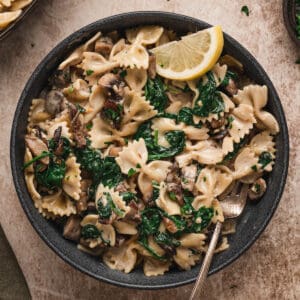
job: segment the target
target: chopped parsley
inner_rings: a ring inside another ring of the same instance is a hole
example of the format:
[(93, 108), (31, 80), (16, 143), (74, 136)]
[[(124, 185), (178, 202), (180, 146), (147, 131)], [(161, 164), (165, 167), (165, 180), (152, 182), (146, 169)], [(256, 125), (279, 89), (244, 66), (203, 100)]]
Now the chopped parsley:
[(228, 123), (228, 129), (232, 129), (232, 122), (234, 121), (234, 117), (233, 116), (229, 116), (227, 119)]
[(119, 74), (121, 78), (123, 78), (127, 76), (127, 71), (126, 70), (122, 70)]
[(90, 123), (86, 124), (86, 129), (90, 130), (91, 128), (92, 130), (93, 124), (94, 123)]
[(256, 172), (258, 171), (257, 166), (258, 165), (253, 165), (252, 164), (251, 169)]
[(250, 12), (248, 7), (249, 6), (245, 5), (243, 7), (242, 5), (241, 12), (243, 13), (247, 16), (249, 16)]
[(93, 74), (94, 72), (95, 71), (88, 69), (90, 70), (86, 70), (86, 75), (89, 76)]
[(131, 168), (130, 168), (127, 175), (129, 176), (127, 177), (132, 177), (133, 175), (137, 173), (137, 171), (135, 169)]

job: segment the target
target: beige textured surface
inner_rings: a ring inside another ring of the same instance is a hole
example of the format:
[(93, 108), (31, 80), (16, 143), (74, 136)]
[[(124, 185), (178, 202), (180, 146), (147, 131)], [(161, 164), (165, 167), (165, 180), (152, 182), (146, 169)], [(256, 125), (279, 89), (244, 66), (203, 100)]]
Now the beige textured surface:
[[(56, 0), (54, 1), (42, 1), (31, 15), (21, 25), (16, 31), (0, 44), (0, 108), (1, 112), (0, 125), (1, 130), (0, 135), (0, 192), (0, 220), (27, 279), (32, 295), (34, 299), (181, 299), (187, 299), (192, 286), (186, 286), (170, 290), (156, 291), (140, 291), (118, 288), (97, 281), (82, 274), (65, 263), (50, 250), (34, 231), (22, 210), (15, 193), (10, 173), (9, 150), (9, 136), (14, 110), (23, 87), (34, 68), (53, 46), (75, 30), (97, 19), (114, 14), (134, 10), (165, 10), (193, 16), (213, 24), (221, 24), (224, 30), (242, 43), (258, 60), (270, 76), (282, 100), (288, 121), (290, 134), (291, 155), (289, 175), (283, 199), (272, 221), (254, 246), (237, 261), (208, 280), (209, 299), (300, 299), (299, 280), (299, 240), (296, 236), (296, 227), (299, 231), (299, 198), (297, 205), (296, 193), (300, 188), (300, 66), (294, 63), (300, 54), (289, 38), (283, 24), (281, 9), (281, 0), (252, 0), (244, 1), (220, 0), (216, 1), (206, 0), (169, 0), (128, 0), (124, 1), (110, 0)], [(248, 18), (240, 13), (240, 7), (246, 3), (252, 12)]]

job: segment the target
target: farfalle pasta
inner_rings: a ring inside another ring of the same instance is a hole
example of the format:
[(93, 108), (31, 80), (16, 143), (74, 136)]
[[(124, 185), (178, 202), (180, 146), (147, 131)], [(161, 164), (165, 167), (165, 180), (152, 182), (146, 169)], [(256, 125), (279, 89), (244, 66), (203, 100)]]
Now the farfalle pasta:
[[(237, 195), (240, 185), (251, 201), (261, 198), (267, 187), (263, 177), (266, 172), (271, 172), (274, 165), (276, 151), (274, 138), (279, 131), (278, 123), (272, 114), (265, 109), (268, 98), (267, 87), (254, 84), (244, 86), (240, 78), (243, 69), (240, 63), (238, 69), (233, 69), (231, 64), (225, 65), (224, 61), (236, 60), (228, 55), (222, 58), (204, 75), (189, 81), (170, 80), (157, 75), (153, 47), (177, 40), (177, 34), (160, 26), (145, 26), (126, 30), (123, 36), (117, 33), (98, 33), (72, 52), (60, 65), (49, 81), (49, 85), (31, 104), (28, 116), (27, 132), (25, 137), (24, 174), (27, 187), (36, 208), (44, 217), (64, 225), (62, 234), (67, 239), (77, 243), (78, 249), (100, 258), (109, 268), (128, 273), (141, 266), (146, 276), (161, 276), (175, 265), (182, 270), (189, 270), (199, 262), (207, 250), (214, 224), (219, 221), (224, 222), (222, 200), (229, 194)], [(216, 249), (216, 254), (230, 247), (226, 235), (235, 233), (235, 225), (224, 226), (223, 236)]]

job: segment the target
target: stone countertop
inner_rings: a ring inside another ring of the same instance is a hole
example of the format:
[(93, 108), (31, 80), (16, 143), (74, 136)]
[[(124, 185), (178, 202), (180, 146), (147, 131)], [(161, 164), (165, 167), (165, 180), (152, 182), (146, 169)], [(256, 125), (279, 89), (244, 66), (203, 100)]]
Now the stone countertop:
[[(159, 10), (175, 12), (192, 16), (214, 24), (221, 24), (224, 30), (247, 48), (259, 61), (271, 78), (280, 96), (288, 121), (291, 147), (289, 176), (283, 197), (276, 213), (267, 228), (254, 245), (240, 258), (230, 266), (209, 278), (207, 284), (210, 299), (300, 299), (299, 280), (299, 238), (297, 246), (296, 234), (299, 218), (299, 200), (296, 204), (296, 191), (300, 189), (300, 66), (295, 64), (296, 59), (300, 57), (300, 52), (292, 42), (289, 37), (283, 23), (281, 0), (259, 0), (245, 1), (217, 0), (213, 1), (205, 0), (192, 1), (188, 0), (129, 0), (125, 1), (111, 0), (55, 0), (40, 2), (34, 10), (10, 36), (0, 43), (0, 129), (0, 162), (0, 188), (2, 195), (0, 199), (0, 221), (27, 280), (33, 299), (172, 299), (187, 299), (191, 289), (191, 285), (168, 290), (154, 291), (133, 290), (115, 287), (96, 280), (85, 275), (74, 269), (53, 253), (39, 237), (30, 224), (21, 207), (15, 192), (10, 170), (9, 149), (10, 130), (14, 112), (20, 93), (33, 70), (43, 57), (61, 40), (79, 28), (98, 19), (118, 13), (136, 10)], [(247, 17), (239, 11), (246, 3), (249, 7), (251, 16)]]

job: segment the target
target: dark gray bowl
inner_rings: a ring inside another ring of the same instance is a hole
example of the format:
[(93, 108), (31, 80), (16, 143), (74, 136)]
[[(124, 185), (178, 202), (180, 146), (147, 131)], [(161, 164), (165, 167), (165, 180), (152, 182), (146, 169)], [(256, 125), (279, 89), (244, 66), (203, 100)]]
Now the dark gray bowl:
[[(144, 24), (157, 24), (174, 29), (180, 33), (192, 32), (209, 27), (210, 25), (193, 18), (177, 14), (161, 12), (133, 12), (114, 16), (103, 19), (89, 25), (72, 34), (56, 46), (42, 61), (38, 66), (27, 83), (18, 103), (13, 122), (11, 136), (11, 160), (12, 172), (16, 189), (21, 203), (32, 225), (45, 242), (63, 259), (71, 265), (87, 274), (103, 281), (125, 287), (150, 289), (169, 288), (190, 283), (194, 281), (199, 271), (199, 266), (184, 272), (174, 269), (162, 276), (148, 278), (144, 276), (142, 270), (138, 269), (128, 274), (112, 270), (107, 267), (97, 259), (76, 249), (76, 245), (62, 237), (60, 230), (40, 215), (35, 207), (27, 190), (22, 170), (24, 153), (24, 135), (26, 131), (27, 116), (32, 98), (37, 97), (46, 83), (49, 76), (63, 59), (75, 48), (93, 35), (98, 31), (107, 32), (115, 29), (122, 30), (126, 28)], [(238, 222), (236, 233), (229, 238), (230, 248), (225, 252), (215, 255), (209, 274), (213, 274), (228, 265), (236, 259), (252, 245), (268, 224), (278, 204), (284, 188), (288, 168), (289, 150), (288, 132), (283, 110), (280, 101), (274, 87), (266, 73), (253, 56), (236, 41), (225, 34), (225, 52), (232, 55), (242, 62), (248, 75), (259, 84), (266, 84), (269, 89), (269, 95), (268, 110), (272, 112), (280, 124), (280, 133), (276, 138), (277, 155), (273, 172), (268, 176), (268, 189), (262, 200), (257, 205), (248, 205)]]

